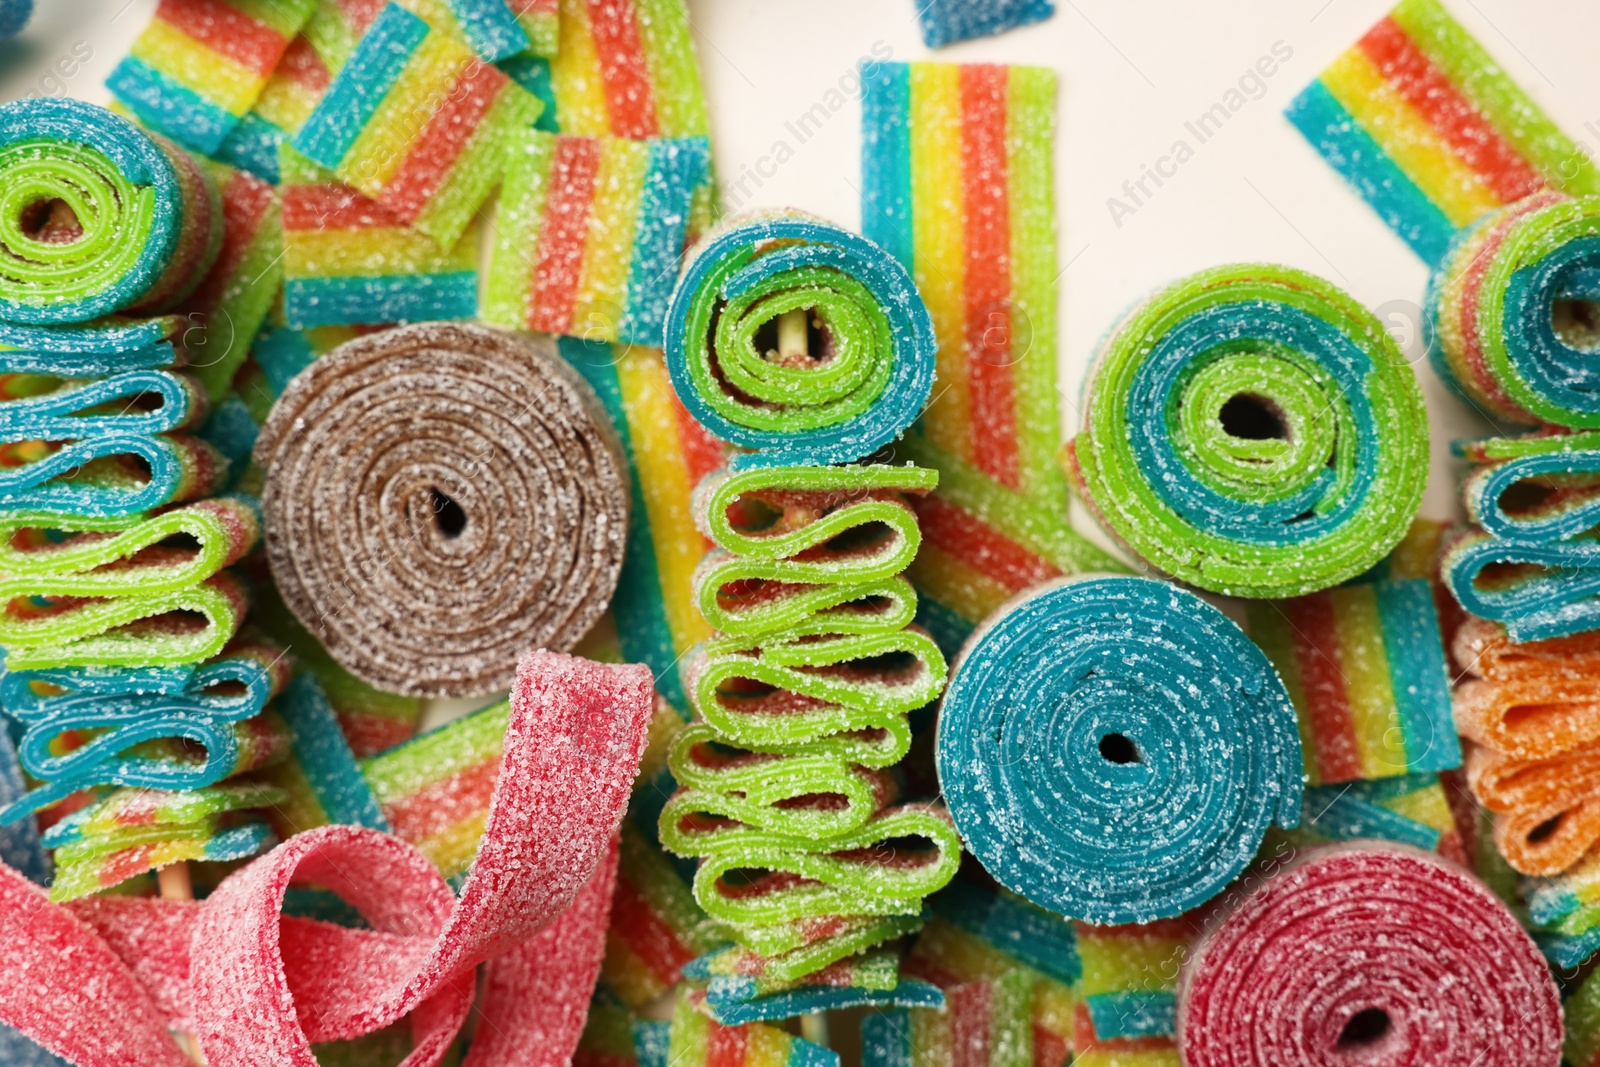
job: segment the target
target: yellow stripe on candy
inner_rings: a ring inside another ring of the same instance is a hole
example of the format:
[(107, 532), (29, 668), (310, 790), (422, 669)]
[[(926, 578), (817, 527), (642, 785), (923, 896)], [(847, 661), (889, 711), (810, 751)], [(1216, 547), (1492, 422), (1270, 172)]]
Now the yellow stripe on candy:
[(1359, 49), (1351, 49), (1329, 66), (1321, 76), (1322, 84), (1457, 228), (1462, 228), (1500, 206), (1500, 201), (1468, 166), (1444, 144), (1429, 123), (1391, 89), (1381, 73)]
[(744, 1062), (744, 1067), (786, 1067), (791, 1039), (788, 1034), (774, 1027), (756, 1026), (747, 1030), (747, 1041)]
[(557, 101), (557, 119), (564, 132), (585, 135), (601, 135), (611, 133), (598, 56), (584, 0), (562, 0), (560, 7), (561, 36), (559, 50), (550, 62), (552, 87)]
[(633, 447), (640, 486), (653, 537), (664, 611), (676, 654), (681, 654), (713, 634), (695, 603), (693, 576), (707, 546), (694, 521), (690, 498), (693, 489), (685, 463), (678, 419), (663, 355), (657, 350), (640, 347), (623, 347), (616, 366), (623, 407)]
[(1382, 620), (1370, 585), (1337, 589), (1330, 591), (1338, 652), (1338, 667), (1345, 679), (1347, 700), (1364, 778), (1384, 777), (1403, 772), (1407, 766), (1399, 715), (1392, 693), (1391, 674), (1383, 639)]
[(447, 877), (466, 871), (474, 859), (485, 828), (488, 814), (487, 810), (475, 813), (439, 832), (412, 844)]
[(913, 1067), (948, 1067), (957, 1062), (950, 1025), (941, 1025), (941, 1016), (933, 1011), (913, 1009), (911, 1013), (913, 1029)]
[(1014, 594), (1010, 589), (973, 568), (959, 558), (948, 554), (925, 541), (920, 548), (917, 556), (905, 574), (916, 588), (929, 592), (938, 602), (967, 620), (976, 621), (984, 619)]
[(1189, 939), (1118, 931), (1105, 936), (1082, 937), (1078, 945), (1082, 970), (1078, 991), (1083, 997), (1134, 991), (1161, 991), (1174, 987), (1190, 946)]
[(217, 53), (161, 19), (154, 19), (135, 41), (130, 51), (132, 56), (234, 115), (241, 116), (248, 112), (265, 84), (265, 79), (228, 57)]
[(286, 240), (285, 267), (290, 277), (325, 276), (376, 276), (402, 273), (406, 265), (430, 263), (444, 259), (442, 251), (432, 239), (408, 228), (377, 228), (360, 230), (294, 231)]
[(965, 264), (959, 67), (951, 64), (913, 64), (910, 73), (913, 222), (916, 248), (915, 281), (932, 316), (938, 341), (937, 378), (933, 399), (923, 416), (925, 432), (934, 443), (970, 461), (970, 403), (965, 366)]
[(1382, 806), (1405, 818), (1445, 834), (1455, 829), (1454, 818), (1444, 791), (1435, 784), (1381, 802)]
[(593, 340), (614, 341), (621, 324), (623, 309), (614, 298), (627, 290), (641, 192), (649, 166), (649, 148), (645, 143), (609, 138), (600, 141), (602, 145), (579, 283), (573, 306), (573, 317), (569, 326), (576, 334)]
[(372, 197), (377, 197), (402, 165), (416, 139), (453, 87), (459, 74), (474, 57), (471, 52), (447, 33), (431, 30), (417, 48), (367, 124), (353, 142), (344, 159), (361, 161), (351, 183)]
[(1017, 964), (977, 937), (944, 922), (936, 922), (929, 925), (918, 938), (913, 948), (913, 959), (925, 960), (963, 982), (991, 980), (996, 979), (1017, 968)]

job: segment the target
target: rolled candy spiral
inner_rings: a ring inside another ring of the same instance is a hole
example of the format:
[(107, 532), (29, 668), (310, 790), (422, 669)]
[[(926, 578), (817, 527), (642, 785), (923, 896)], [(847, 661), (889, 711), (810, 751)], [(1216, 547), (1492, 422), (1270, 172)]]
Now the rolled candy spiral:
[(416, 696), (477, 695), (509, 685), (519, 655), (529, 647), (570, 648), (603, 612), (617, 581), (626, 537), (628, 487), (612, 434), (590, 389), (549, 345), (465, 324), (403, 327), (354, 340), (328, 353), (289, 383), (262, 430), (254, 455), (267, 471), (264, 501), (269, 562), (284, 602), (342, 666), (379, 689)]
[(936, 744), (939, 779), (952, 817), (968, 848), (1000, 883), (1050, 911), (1100, 924), (1142, 923), (1177, 915), (1213, 897), (1250, 862), (1271, 822), (1290, 829), (1299, 819), (1302, 769), (1295, 714), (1286, 690), (1263, 653), (1222, 613), (1188, 592), (1144, 578), (1096, 577), (1058, 582), (1017, 600), (968, 640), (941, 705)]
[(193, 291), (217, 257), (224, 233), (219, 193), (197, 164), (178, 148), (102, 108), (72, 98), (20, 100), (0, 107), (0, 250), (0, 319), (25, 324), (81, 323), (116, 311), (160, 311), (169, 308)]
[(1439, 1067), (1553, 1067), (1562, 1060), (1562, 1013), (1556, 985), (1540, 952), (1503, 903), (1473, 878), (1447, 862), (1412, 849), (1349, 845), (1318, 852), (1269, 879), (1205, 937), (1187, 963), (1180, 985), (1178, 1025), (1182, 1061), (1188, 1067), (1305, 1067), (1341, 1062), (1381, 1065), (1424, 1064)]
[(1255, 598), (1296, 596), (1330, 587), (1370, 568), (1403, 538), (1419, 505), (1427, 474), (1428, 428), (1422, 393), (1399, 348), (1374, 316), (1329, 282), (1290, 268), (1248, 264), (1213, 268), (1177, 282), (1143, 301), (1114, 329), (1102, 346), (1086, 386), (1083, 429), (1063, 452), (1067, 472), (1102, 524), (1132, 552), (1171, 576), (1208, 590)]
[[(795, 213), (745, 216), (730, 220), (705, 237), (691, 253), (668, 308), (665, 347), (674, 389), (692, 416), (718, 438), (756, 450), (759, 457), (742, 457), (736, 464), (789, 463), (830, 464), (858, 460), (898, 437), (920, 413), (932, 387), (936, 346), (932, 320), (908, 273), (890, 254), (871, 241), (819, 219)], [(766, 332), (781, 316), (801, 312), (821, 340), (787, 347), (780, 331)]]
[(1572, 197), (1546, 190), (1495, 210), (1458, 237), (1430, 282), (1424, 322), (1430, 357), (1439, 374), (1467, 399), (1492, 415), (1515, 422), (1548, 424), (1576, 428), (1600, 428), (1600, 372), (1594, 363), (1595, 331), (1581, 312), (1581, 306), (1600, 299), (1600, 196)]

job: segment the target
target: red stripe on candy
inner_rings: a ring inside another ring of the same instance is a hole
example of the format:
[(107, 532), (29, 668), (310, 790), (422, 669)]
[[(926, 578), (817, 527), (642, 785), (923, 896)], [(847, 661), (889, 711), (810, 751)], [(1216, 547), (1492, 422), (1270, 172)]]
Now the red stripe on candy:
[(692, 488), (708, 475), (722, 468), (725, 456), (722, 443), (701, 426), (687, 411), (674, 392), (670, 398), (679, 431), (681, 447)]
[(1284, 609), (1295, 631), (1295, 651), (1314, 737), (1316, 768), (1323, 783), (1349, 781), (1362, 777), (1362, 768), (1344, 678), (1333, 656), (1338, 648), (1337, 632), (1332, 604), (1327, 597), (1314, 595), (1285, 602)]
[(713, 1025), (709, 1029), (705, 1067), (744, 1067), (748, 1042), (747, 1028), (740, 1026), (726, 1027)]
[(284, 53), (275, 72), (283, 74), (287, 79), (305, 88), (319, 93), (325, 91), (331, 83), (330, 72), (310, 40), (302, 36), (296, 38)]
[(1009, 197), (1007, 165), (1007, 70), (991, 63), (960, 66), (962, 162), (965, 227), (965, 302), (967, 369), (971, 411), (971, 446), (976, 465), (988, 475), (1015, 490), (1020, 483), (1015, 415), (1015, 387), (1013, 375)]
[(497, 756), (437, 781), (432, 782), (384, 807), (384, 815), (395, 835), (409, 842), (417, 842), (445, 830), (478, 812), (487, 811), (501, 769), (501, 758)]
[(1156, 1036), (1137, 1038), (1100, 1038), (1094, 1028), (1092, 1016), (1086, 1004), (1080, 1001), (1074, 1008), (1074, 1044), (1076, 1052), (1080, 1056), (1087, 1052), (1122, 1053), (1154, 1052), (1174, 1049), (1175, 1043), (1170, 1037)]
[(1072, 1046), (1065, 1036), (1056, 1033), (1042, 1026), (1035, 1024), (1032, 1028), (1034, 1050), (1033, 1067), (1060, 1067), (1071, 1059)]
[(987, 982), (974, 982), (948, 990), (946, 994), (951, 1020), (952, 1067), (989, 1067), (992, 1038), (992, 985)]
[(924, 538), (931, 544), (959, 559), (1000, 583), (1013, 592), (1028, 588), (1062, 575), (1060, 570), (965, 511), (935, 495), (913, 499)]
[(1539, 174), (1414, 43), (1393, 19), (1385, 16), (1361, 40), (1358, 45), (1379, 70), (1393, 89), (1426, 119), (1468, 166), (1484, 180), (1502, 203), (1512, 203), (1547, 186)]
[(533, 278), (533, 296), (528, 328), (556, 334), (567, 330), (581, 277), (584, 248), (601, 156), (600, 142), (592, 138), (562, 137), (557, 139), (551, 163), (539, 251)]
[(660, 136), (650, 72), (635, 22), (636, 14), (632, 0), (587, 0), (588, 17), (596, 50), (613, 135), (625, 138), (640, 139)]
[(282, 194), (282, 214), (285, 231), (354, 230), (403, 227), (404, 223), (384, 207), (347, 186), (331, 183), (314, 185), (293, 185), (284, 187)]
[(261, 223), (270, 210), (275, 200), (274, 189), (271, 185), (243, 172), (235, 172), (222, 192), (224, 236), (217, 260), (189, 302), (192, 307), (212, 311), (220, 304), (225, 292), (246, 255)]
[(648, 969), (666, 985), (676, 984), (680, 977), (682, 967), (695, 957), (694, 953), (680, 941), (670, 926), (658, 916), (648, 902), (625, 876), (619, 875), (612, 908), (611, 928)]
[(505, 74), (488, 65), (473, 59), (458, 76), (449, 94), (427, 122), (383, 192), (381, 202), (408, 223), (418, 218), (441, 187), (493, 105), (500, 91), (509, 82)]
[(282, 55), (287, 43), (282, 36), (221, 0), (161, 0), (156, 17), (200, 44), (263, 77), (271, 74)]

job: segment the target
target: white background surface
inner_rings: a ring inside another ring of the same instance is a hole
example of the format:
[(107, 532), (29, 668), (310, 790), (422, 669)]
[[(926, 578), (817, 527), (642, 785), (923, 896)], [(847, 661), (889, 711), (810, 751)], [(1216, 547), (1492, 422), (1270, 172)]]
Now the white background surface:
[[(1383, 315), (1415, 354), (1415, 309), (1427, 278), (1423, 265), (1341, 182), (1282, 117), (1283, 105), (1388, 9), (1391, 0), (1057, 0), (1058, 15), (1038, 26), (939, 51), (939, 59), (1041, 64), (1055, 68), (1062, 80), (1056, 160), (1062, 282), (1061, 389), (1065, 430), (1075, 429), (1079, 381), (1101, 333), (1128, 304), (1150, 289), (1191, 271), (1229, 261), (1266, 259), (1300, 267), (1334, 280)], [(711, 109), (718, 172), (735, 207), (798, 206), (851, 226), (859, 225), (860, 102), (853, 96), (804, 144), (786, 127), (841, 86), (850, 90), (855, 62), (875, 49), (901, 60), (926, 59), (911, 0), (688, 0)], [(1455, 15), (1569, 134), (1600, 153), (1600, 5), (1588, 0), (1446, 0)], [(154, 11), (156, 0), (37, 0), (35, 19), (20, 39), (0, 44), (0, 100), (39, 90), (106, 102), (103, 80)], [(1452, 516), (1455, 475), (1447, 457), (1448, 441), (1482, 429), (1435, 381), (1424, 360), (1417, 364), (1430, 407), (1434, 461), (1424, 514)], [(1199, 145), (1183, 125), (1205, 111), (1280, 41), (1294, 52), (1264, 86), (1211, 140)], [(1115, 223), (1106, 202), (1183, 138), (1196, 152), (1137, 212)], [(783, 140), (794, 155), (770, 177), (757, 178), (755, 168)]]

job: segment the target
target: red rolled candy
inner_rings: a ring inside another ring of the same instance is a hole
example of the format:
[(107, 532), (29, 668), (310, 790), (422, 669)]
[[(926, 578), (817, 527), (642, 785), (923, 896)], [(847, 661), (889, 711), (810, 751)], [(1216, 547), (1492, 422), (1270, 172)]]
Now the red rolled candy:
[(1436, 857), (1416, 850), (1355, 845), (1316, 852), (1267, 880), (1206, 936), (1186, 966), (1179, 988), (1178, 1030), (1184, 1067), (1297, 1067), (1347, 1065), (1366, 1067), (1557, 1067), (1562, 1057), (1562, 1017), (1557, 988), (1537, 947), (1502, 903), (1474, 878)]
[[(425, 856), (397, 838), (359, 827), (327, 826), (297, 836), (230, 876), (201, 904), (92, 897), (67, 909), (50, 904), (21, 875), (0, 866), (0, 1019), (83, 1067), (186, 1063), (166, 1032), (168, 1025), (196, 1032), (210, 1067), (317, 1067), (310, 1043), (359, 1037), (408, 1017), (415, 1045), (401, 1067), (430, 1067), (438, 1062), (471, 1012), (478, 963), (488, 962), (483, 1024), (465, 1067), (564, 1064), (576, 1045), (601, 959), (616, 868), (615, 836), (638, 768), (653, 703), (650, 671), (641, 667), (609, 667), (552, 653), (533, 652), (520, 664), (506, 737), (505, 759), (478, 854), (458, 900)], [(285, 890), (302, 880), (335, 890), (361, 913), (370, 930), (281, 916)], [(86, 990), (95, 1009), (92, 1025), (76, 1016)]]

